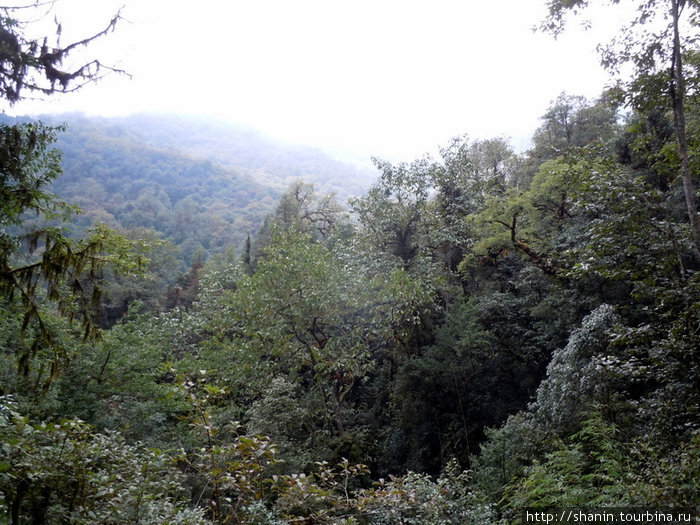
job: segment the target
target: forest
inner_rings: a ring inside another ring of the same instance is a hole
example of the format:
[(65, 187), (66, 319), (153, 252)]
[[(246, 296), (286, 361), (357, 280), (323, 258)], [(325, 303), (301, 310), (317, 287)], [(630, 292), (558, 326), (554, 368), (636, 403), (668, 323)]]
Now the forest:
[[(342, 190), (344, 166), (308, 152), (302, 165), (281, 149), (263, 166), (266, 147), (242, 165), (225, 154), (224, 131), (186, 145), (190, 121), (138, 116), (139, 125), (72, 116), (67, 128), (58, 121), (1, 118), (0, 133), (0, 524), (526, 524), (525, 509), (697, 509), (700, 504), (700, 223), (696, 205), (700, 159), (700, 53), (697, 44), (700, 4), (694, 0), (642, 1), (615, 43), (601, 47), (603, 64), (613, 72), (625, 66), (634, 72), (593, 100), (563, 92), (543, 114), (529, 151), (516, 152), (506, 138), (455, 137), (435, 155), (400, 164), (375, 159), (376, 180)], [(93, 63), (66, 70), (61, 61), (68, 46), (52, 50), (24, 38), (18, 12), (0, 6), (0, 98), (12, 105), (31, 92), (51, 96), (97, 78)], [(572, 11), (586, 8), (587, 1), (551, 0), (541, 31), (560, 35)], [(255, 177), (264, 171), (273, 183)]]

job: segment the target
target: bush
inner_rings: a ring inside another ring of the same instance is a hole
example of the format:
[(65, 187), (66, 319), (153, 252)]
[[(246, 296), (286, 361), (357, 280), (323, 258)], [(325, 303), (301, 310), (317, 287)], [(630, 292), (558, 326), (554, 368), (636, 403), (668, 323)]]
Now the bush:
[(118, 432), (96, 433), (86, 424), (78, 420), (69, 420), (58, 423), (33, 423), (16, 411), (10, 399), (4, 397), (0, 402), (0, 433), (2, 437), (0, 453), (0, 516), (13, 525), (24, 523), (54, 523), (120, 525), (131, 523), (143, 525), (202, 525), (209, 523), (200, 510), (185, 508), (186, 495), (171, 457), (158, 451), (146, 449), (139, 444), (129, 445)]

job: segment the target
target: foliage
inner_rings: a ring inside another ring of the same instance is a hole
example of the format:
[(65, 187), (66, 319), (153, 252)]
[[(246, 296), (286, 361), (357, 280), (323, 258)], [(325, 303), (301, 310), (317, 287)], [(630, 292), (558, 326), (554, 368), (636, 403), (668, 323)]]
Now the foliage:
[[(256, 231), (278, 197), (278, 192), (253, 179), (251, 174), (235, 168), (224, 168), (200, 157), (186, 155), (183, 151), (172, 151), (144, 136), (134, 136), (130, 131), (132, 123), (70, 115), (67, 119), (68, 129), (59, 138), (58, 145), (63, 152), (63, 175), (54, 182), (53, 190), (62, 197), (78, 204), (84, 213), (75, 220), (76, 233), (86, 230), (97, 221), (125, 230), (141, 228), (153, 229), (165, 238), (171, 239), (178, 249), (177, 258), (178, 270), (183, 271), (201, 256), (206, 258), (232, 247), (240, 248), (248, 233)], [(155, 135), (168, 123), (156, 120), (143, 125)]]
[(430, 158), (423, 158), (410, 165), (404, 164), (393, 166), (387, 162), (376, 159), (375, 163), (381, 172), (380, 180), (362, 197), (351, 201), (351, 205), (361, 224), (371, 245), (379, 252), (395, 258), (405, 269), (409, 268), (415, 258), (421, 254), (421, 247), (425, 242), (424, 237), (427, 233), (427, 208), (430, 185), (430, 175), (434, 167)]
[(315, 471), (312, 475), (296, 474), (286, 477), (285, 486), (276, 503), (276, 507), (283, 516), (291, 523), (348, 524), (357, 523), (357, 510), (358, 503), (354, 489), (359, 478), (370, 472), (365, 465), (357, 464), (352, 464), (344, 458), (336, 465), (330, 465), (326, 462), (316, 462)]
[[(685, 60), (695, 52), (698, 41), (696, 32), (700, 19), (700, 6), (696, 1), (674, 0), (651, 0), (639, 4), (630, 22), (623, 25), (619, 35), (608, 44), (599, 46), (602, 64), (609, 70), (618, 74), (624, 66), (633, 66), (632, 79), (626, 82), (619, 82), (615, 91), (634, 108), (649, 110), (663, 105), (672, 111), (675, 128), (677, 151), (691, 237), (696, 251), (700, 251), (700, 219), (698, 215), (695, 196), (696, 192), (690, 162), (689, 144), (693, 139), (689, 136), (686, 118), (687, 94), (694, 93), (697, 87), (696, 63), (691, 59)], [(564, 30), (567, 13), (589, 6), (587, 1), (570, 2), (563, 0), (552, 0), (548, 3), (549, 15), (540, 27), (556, 36)]]
[(196, 492), (196, 505), (206, 507), (208, 516), (216, 523), (245, 523), (246, 508), (255, 501), (268, 499), (278, 482), (267, 476), (269, 466), (274, 464), (276, 448), (265, 436), (241, 435), (236, 423), (232, 422), (224, 425), (216, 425), (211, 410), (216, 397), (226, 394), (224, 390), (207, 382), (206, 371), (200, 371), (199, 375), (189, 380), (179, 379), (176, 387), (187, 399), (190, 411), (186, 418), (195, 434), (199, 434), (200, 445), (182, 456), (179, 461), (180, 465), (189, 475), (191, 484)]
[(561, 253), (570, 246), (576, 244), (577, 231), (581, 226), (581, 217), (574, 214), (574, 205), (582, 180), (589, 172), (589, 166), (582, 166), (579, 159), (561, 157), (542, 163), (527, 190), (511, 188), (502, 195), (491, 195), (479, 211), (469, 217), (480, 238), (460, 267), (464, 270), (477, 262), (482, 265), (495, 264), (499, 258), (508, 257), (513, 250), (526, 257), (546, 274), (556, 276), (562, 269)]
[[(255, 425), (267, 428), (281, 417), (277, 415), (263, 424), (255, 415), (268, 403), (283, 403), (291, 381), (301, 386), (300, 393), (303, 400), (293, 409), (307, 411), (294, 425), (278, 427), (292, 433), (278, 437), (283, 442), (290, 440), (298, 446), (308, 441), (292, 428), (304, 427), (310, 442), (319, 448), (331, 436), (342, 440), (349, 439), (354, 416), (353, 400), (356, 390), (368, 379), (375, 367), (375, 354), (390, 336), (401, 341), (403, 329), (416, 321), (417, 313), (430, 298), (425, 290), (398, 269), (390, 275), (374, 278), (364, 275), (341, 242), (332, 248), (317, 242), (308, 234), (292, 229), (275, 233), (253, 275), (240, 281), (225, 304), (227, 315), (218, 326), (229, 334), (211, 357), (220, 360), (232, 345), (254, 359), (257, 379), (247, 385), (248, 390), (256, 384), (265, 393), (249, 413)], [(289, 385), (278, 391), (269, 389), (270, 384)]]
[(505, 493), (506, 487), (514, 480), (520, 478), (527, 467), (531, 465), (542, 452), (548, 450), (552, 442), (551, 435), (539, 425), (532, 412), (522, 411), (512, 415), (498, 428), (491, 428), (486, 430), (486, 440), (482, 445), (478, 454), (472, 459), (475, 486), (488, 502), (501, 502)]
[(560, 433), (578, 427), (581, 417), (595, 406), (604, 401), (610, 387), (609, 380), (598, 366), (595, 357), (606, 355), (610, 341), (610, 333), (618, 319), (610, 305), (601, 305), (584, 319), (580, 328), (572, 333), (568, 343), (563, 349), (555, 351), (547, 369), (547, 377), (539, 386), (535, 403), (536, 413), (542, 426)]
[[(518, 523), (522, 507), (639, 505), (692, 507), (698, 505), (700, 267), (687, 195), (688, 169), (697, 167), (697, 54), (692, 37), (675, 42), (680, 15), (697, 17), (697, 2), (644, 1), (621, 47), (602, 55), (611, 68), (632, 60), (638, 77), (595, 101), (562, 93), (544, 114), (530, 151), (516, 155), (507, 140), (455, 138), (433, 157), (395, 165), (378, 159), (379, 179), (345, 211), (333, 193), (320, 193), (298, 177), (328, 175), (324, 192), (346, 180), (308, 150), (298, 164), (287, 149), (268, 150), (261, 138), (190, 119), (73, 119), (73, 132), (62, 136), (66, 174), (59, 179), (61, 156), (50, 148), (56, 132), (42, 125), (17, 122), (0, 128), (0, 249), (0, 382), (18, 401), (1, 408), (0, 502), (10, 523), (338, 523)], [(587, 7), (587, 1), (551, 0), (546, 29), (560, 32), (566, 11)], [(48, 191), (48, 184), (86, 209), (82, 218)], [(653, 17), (665, 20), (666, 34), (644, 33)], [(122, 237), (102, 227), (89, 231), (95, 220), (124, 228)], [(616, 111), (623, 100), (634, 110), (620, 120)], [(97, 312), (104, 313), (102, 339), (96, 340)], [(274, 190), (252, 181), (253, 174), (266, 176)]]
[(543, 123), (536, 131), (533, 138), (534, 146), (531, 154), (542, 161), (560, 157), (577, 148), (596, 146), (600, 147), (608, 145), (612, 142), (617, 128), (615, 107), (608, 98), (604, 97), (594, 103), (590, 103), (585, 97), (568, 95), (562, 92), (551, 104), (541, 119)]
[(68, 357), (58, 338), (53, 334), (46, 320), (46, 304), (55, 304), (62, 315), (70, 320), (81, 319), (83, 341), (95, 336), (97, 328), (95, 318), (101, 294), (100, 282), (103, 268), (110, 267), (116, 272), (131, 276), (141, 272), (143, 259), (128, 257), (135, 245), (104, 226), (97, 226), (86, 239), (74, 240), (67, 237), (60, 226), (43, 223), (32, 227), (23, 225), (25, 214), (32, 212), (43, 216), (45, 221), (66, 220), (75, 209), (66, 205), (45, 190), (45, 186), (60, 174), (60, 153), (50, 147), (55, 140), (55, 130), (39, 123), (10, 126), (0, 125), (0, 151), (2, 204), (0, 210), (0, 224), (3, 228), (0, 236), (0, 293), (8, 305), (19, 302), (23, 311), (23, 317), (18, 337), (29, 342), (17, 348), (17, 365), (19, 377), (29, 377), (31, 363), (41, 348), (51, 348), (54, 356), (44, 364), (51, 369), (38, 383), (45, 391)]
[(523, 508), (538, 508), (589, 507), (640, 504), (628, 496), (628, 487), (634, 470), (615, 436), (617, 429), (612, 425), (605, 424), (601, 419), (594, 416), (586, 421), (580, 431), (572, 436), (569, 443), (557, 442), (554, 450), (545, 454), (542, 464), (538, 462), (526, 469), (524, 477), (513, 481), (506, 492), (507, 507), (513, 511), (513, 523), (521, 523), (516, 516)]
[(487, 393), (494, 382), (499, 379), (495, 370), (500, 365), (492, 337), (479, 322), (476, 307), (473, 303), (455, 303), (447, 313), (445, 323), (436, 330), (434, 344), (423, 349), (420, 353), (401, 360), (396, 372), (394, 388), (392, 392), (394, 409), (391, 433), (382, 453), (410, 469), (438, 472), (445, 457), (457, 457), (465, 464), (469, 462), (470, 447), (476, 443), (482, 425), (491, 419), (495, 424), (501, 414), (494, 414), (493, 400)]
[(159, 524), (208, 524), (199, 510), (188, 508), (185, 489), (170, 457), (158, 451), (147, 450), (138, 444), (128, 444), (119, 433), (97, 434), (86, 424), (78, 420), (68, 420), (57, 423), (33, 423), (16, 411), (9, 399), (3, 398), (0, 408), (0, 432), (2, 436), (2, 446), (0, 454), (0, 509), (6, 522), (14, 525), (22, 523), (121, 524), (128, 523)]
[(321, 459), (324, 455), (318, 446), (314, 447), (314, 441), (318, 441), (320, 432), (314, 428), (315, 422), (313, 404), (304, 398), (301, 386), (284, 376), (277, 376), (270, 381), (268, 391), (254, 401), (246, 412), (247, 430), (251, 434), (273, 436), (279, 451), (279, 457), (284, 458), (284, 471), (301, 472), (308, 466)]
[(697, 434), (693, 436), (678, 449), (668, 454), (660, 455), (658, 447), (642, 441), (627, 442), (618, 435), (620, 431), (615, 425), (604, 422), (595, 412), (582, 426), (581, 430), (564, 441), (555, 441), (554, 449), (544, 454), (544, 459), (526, 468), (524, 476), (511, 482), (508, 487), (506, 497), (506, 514), (511, 515), (514, 523), (520, 523), (518, 515), (523, 508), (553, 508), (572, 507), (583, 508), (613, 506), (662, 506), (671, 504), (678, 507), (693, 507), (697, 501), (697, 485), (698, 459)]
[(317, 148), (280, 143), (255, 130), (208, 117), (172, 115), (137, 114), (128, 117), (71, 119), (72, 125), (77, 127), (78, 121), (89, 130), (89, 134), (132, 144), (142, 144), (150, 148), (195, 159), (207, 159), (227, 172), (236, 172), (248, 179), (257, 181), (272, 189), (275, 196), (280, 195), (293, 184), (301, 180), (314, 185), (322, 194), (335, 193), (341, 202), (345, 202), (348, 197), (361, 195), (376, 178), (375, 171), (337, 160)]
[(476, 494), (469, 488), (471, 479), (469, 472), (460, 470), (456, 461), (452, 460), (446, 464), (444, 470), (436, 481), (425, 475), (411, 472), (401, 477), (392, 477), (390, 481), (381, 480), (370, 490), (363, 493), (359, 499), (358, 506), (370, 524), (391, 524), (395, 523), (416, 524), (460, 524), (464, 523), (483, 524), (497, 524), (502, 523), (491, 506), (480, 501)]
[(103, 283), (98, 320), (102, 328), (109, 328), (126, 316), (130, 306), (140, 303), (144, 311), (157, 312), (167, 305), (168, 293), (178, 281), (173, 282), (181, 267), (180, 252), (171, 239), (163, 239), (163, 235), (150, 228), (133, 228), (119, 233), (133, 242), (132, 257), (141, 258), (144, 262), (144, 268), (137, 274), (126, 275), (106, 269)]
[(337, 201), (335, 193), (320, 195), (316, 193), (312, 184), (296, 181), (290, 185), (286, 192), (281, 197), (279, 203), (273, 214), (267, 217), (260, 229), (253, 250), (249, 236), (246, 243), (246, 252), (244, 256), (247, 271), (252, 273), (258, 261), (266, 257), (266, 247), (273, 241), (273, 237), (285, 231), (296, 231), (305, 233), (318, 242), (331, 242), (345, 226), (349, 226), (347, 214)]
[(662, 451), (653, 443), (641, 441), (634, 444), (630, 452), (637, 465), (638, 471), (634, 485), (630, 487), (630, 492), (634, 498), (646, 502), (651, 505), (664, 505), (670, 503), (679, 507), (693, 507), (700, 499), (700, 487), (697, 482), (700, 471), (700, 433), (696, 430), (670, 451)]
[(56, 383), (53, 394), (60, 402), (47, 400), (47, 415), (56, 413), (79, 417), (93, 424), (99, 429), (119, 430), (127, 439), (144, 441), (151, 446), (166, 447), (173, 444), (169, 438), (176, 415), (181, 413), (184, 408), (182, 401), (173, 397), (168, 362), (175, 360), (175, 356), (180, 349), (178, 344), (177, 323), (166, 314), (155, 320), (151, 314), (140, 311), (137, 302), (122, 323), (113, 327), (97, 342), (85, 347), (73, 360)]

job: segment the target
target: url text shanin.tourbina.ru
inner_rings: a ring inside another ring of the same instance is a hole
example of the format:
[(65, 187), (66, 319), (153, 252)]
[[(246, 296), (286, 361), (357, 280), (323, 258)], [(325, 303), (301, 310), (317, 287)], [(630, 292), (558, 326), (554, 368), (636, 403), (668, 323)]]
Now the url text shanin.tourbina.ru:
[(561, 524), (586, 523), (631, 524), (673, 524), (696, 523), (697, 515), (696, 509), (686, 509), (670, 508), (666, 509), (654, 508), (565, 508), (553, 509), (524, 509), (522, 523), (526, 524), (530, 523)]

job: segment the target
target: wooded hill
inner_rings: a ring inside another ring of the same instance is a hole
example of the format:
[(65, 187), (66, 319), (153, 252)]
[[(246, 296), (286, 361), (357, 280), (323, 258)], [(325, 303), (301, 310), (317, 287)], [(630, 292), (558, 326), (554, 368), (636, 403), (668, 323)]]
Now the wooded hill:
[[(376, 174), (335, 160), (317, 149), (282, 145), (266, 138), (254, 131), (211, 120), (170, 116), (141, 115), (119, 118), (88, 117), (76, 114), (39, 117), (46, 124), (67, 126), (59, 135), (56, 146), (62, 153), (62, 175), (53, 182), (52, 189), (61, 198), (79, 207), (83, 212), (71, 223), (75, 236), (100, 222), (117, 229), (149, 228), (172, 240), (180, 250), (179, 257), (187, 268), (195, 259), (202, 260), (231, 248), (241, 250), (248, 235), (255, 235), (283, 192), (294, 180), (303, 180), (326, 192), (335, 192), (341, 201), (360, 194), (368, 187)], [(3, 117), (3, 123), (16, 120)]]
[(254, 130), (224, 122), (205, 118), (165, 115), (146, 115), (142, 114), (124, 118), (112, 118), (107, 120), (93, 119), (93, 125), (101, 128), (100, 132), (108, 136), (119, 136), (135, 143), (142, 143), (156, 148), (210, 161), (216, 165), (233, 170), (250, 177), (258, 183), (281, 192), (285, 191), (293, 181), (300, 180), (311, 183), (322, 193), (335, 192), (342, 203), (349, 197), (361, 195), (376, 179), (378, 174), (373, 170), (363, 169), (336, 159), (317, 148), (283, 143), (269, 138)]

